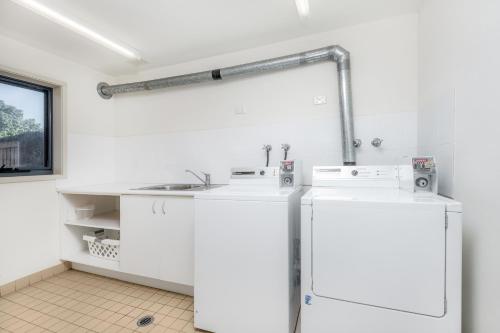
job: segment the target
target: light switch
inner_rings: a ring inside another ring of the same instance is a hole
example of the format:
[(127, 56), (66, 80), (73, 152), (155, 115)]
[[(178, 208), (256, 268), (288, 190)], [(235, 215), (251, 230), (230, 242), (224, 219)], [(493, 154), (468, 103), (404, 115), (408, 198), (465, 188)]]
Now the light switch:
[(236, 115), (246, 115), (247, 113), (247, 111), (244, 106), (237, 106), (236, 108), (235, 106), (234, 113)]

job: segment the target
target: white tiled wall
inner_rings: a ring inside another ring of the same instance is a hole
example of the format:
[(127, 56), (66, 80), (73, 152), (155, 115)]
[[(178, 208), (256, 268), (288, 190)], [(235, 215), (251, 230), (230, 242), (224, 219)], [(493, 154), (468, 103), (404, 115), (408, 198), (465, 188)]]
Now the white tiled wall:
[(436, 154), (439, 160), (441, 192), (449, 195), (463, 203), (463, 333), (500, 332), (499, 308), (500, 290), (499, 239), (500, 231), (498, 199), (499, 178), (496, 171), (500, 158), (497, 141), (500, 116), (498, 105), (499, 90), (497, 77), (500, 70), (500, 47), (496, 41), (500, 40), (500, 2), (495, 0), (424, 0), (420, 15), (420, 73), (419, 148)]
[[(163, 134), (123, 137), (116, 138), (117, 177), (118, 181), (151, 182), (162, 182), (197, 181), (191, 176), (185, 174), (184, 169), (202, 170), (211, 173), (213, 183), (224, 184), (228, 181), (230, 168), (236, 166), (263, 166), (265, 162), (265, 152), (261, 149), (263, 144), (271, 144), (273, 148), (271, 155), (271, 165), (277, 165), (283, 154), (280, 148), (282, 143), (291, 144), (289, 158), (302, 160), (304, 171), (304, 184), (311, 184), (312, 165), (342, 165), (341, 143), (339, 117), (332, 117), (306, 118), (280, 123), (254, 126), (196, 131), (186, 131)], [(408, 157), (416, 152), (416, 122), (417, 114), (412, 112), (398, 113), (355, 117), (357, 137), (363, 140), (363, 146), (357, 150), (359, 164), (394, 164), (408, 162)], [(382, 147), (377, 149), (369, 143), (376, 136), (384, 139)]]
[(438, 167), (439, 187), (439, 193), (444, 195), (453, 196), (454, 163), (455, 139), (455, 92), (453, 88), (436, 90), (430, 96), (424, 95), (420, 101), (420, 109), (418, 117), (418, 150), (420, 155), (435, 156)]
[(69, 177), (57, 181), (57, 186), (74, 186), (87, 184), (108, 183), (115, 181), (115, 138), (110, 136), (70, 133), (67, 140), (67, 176)]

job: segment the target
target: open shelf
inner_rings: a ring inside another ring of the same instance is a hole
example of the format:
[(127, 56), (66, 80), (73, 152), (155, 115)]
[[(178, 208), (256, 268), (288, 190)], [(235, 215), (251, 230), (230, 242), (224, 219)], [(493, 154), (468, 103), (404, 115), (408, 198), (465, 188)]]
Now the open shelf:
[(88, 250), (83, 250), (73, 253), (68, 256), (63, 258), (63, 260), (71, 261), (71, 262), (100, 268), (117, 271), (119, 270), (119, 261), (108, 260), (92, 256), (89, 254)]
[(85, 219), (67, 220), (64, 224), (79, 226), (97, 228), (101, 229), (116, 230), (120, 230), (120, 212), (118, 211), (106, 212), (108, 213), (99, 214), (94, 216), (90, 219)]
[[(89, 252), (87, 241), (82, 240), (84, 235), (94, 235), (95, 231), (100, 229), (104, 229), (111, 234), (117, 234), (111, 238), (119, 239), (120, 223), (120, 196), (115, 196), (60, 193), (61, 207), (61, 223), (63, 227), (61, 229), (61, 259), (75, 263), (114, 271), (120, 271), (120, 263), (117, 261), (92, 256)], [(94, 206), (94, 217), (87, 219), (78, 219), (77, 209), (85, 206)]]

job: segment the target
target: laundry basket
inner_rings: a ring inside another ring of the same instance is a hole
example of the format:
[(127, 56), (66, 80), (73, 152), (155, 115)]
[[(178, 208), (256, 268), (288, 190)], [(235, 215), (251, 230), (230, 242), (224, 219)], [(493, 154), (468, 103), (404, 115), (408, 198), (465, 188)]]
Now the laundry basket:
[(87, 241), (90, 255), (100, 258), (110, 260), (119, 261), (120, 245), (120, 240), (110, 239), (99, 239), (94, 236), (83, 235), (83, 240)]

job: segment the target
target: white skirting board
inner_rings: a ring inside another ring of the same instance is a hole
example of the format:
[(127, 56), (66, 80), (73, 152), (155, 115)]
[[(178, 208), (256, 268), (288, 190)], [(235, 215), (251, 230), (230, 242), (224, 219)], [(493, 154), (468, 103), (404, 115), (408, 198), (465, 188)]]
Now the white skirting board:
[(143, 277), (130, 274), (113, 271), (80, 264), (74, 263), (72, 265), (72, 269), (99, 275), (100, 275), (120, 280), (147, 286), (165, 290), (182, 294), (192, 296), (194, 295), (194, 287), (192, 286), (184, 285)]

